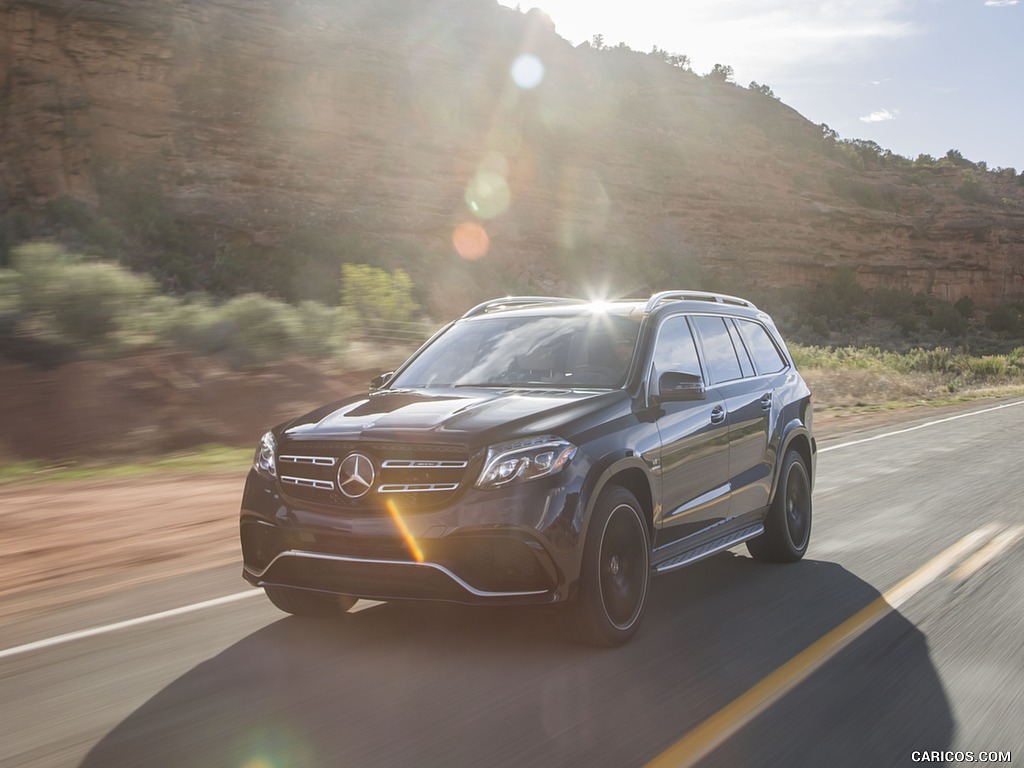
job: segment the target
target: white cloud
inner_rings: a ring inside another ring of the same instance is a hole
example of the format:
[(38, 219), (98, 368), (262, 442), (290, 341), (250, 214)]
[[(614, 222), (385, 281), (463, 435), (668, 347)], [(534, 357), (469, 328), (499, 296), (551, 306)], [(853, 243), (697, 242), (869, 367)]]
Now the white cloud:
[(986, 0), (985, 5), (991, 7), (1001, 7), (1017, 5), (1020, 0)]
[(895, 120), (899, 112), (894, 110), (883, 109), (872, 112), (868, 115), (859, 117), (861, 122), (870, 123), (881, 122), (891, 120)]

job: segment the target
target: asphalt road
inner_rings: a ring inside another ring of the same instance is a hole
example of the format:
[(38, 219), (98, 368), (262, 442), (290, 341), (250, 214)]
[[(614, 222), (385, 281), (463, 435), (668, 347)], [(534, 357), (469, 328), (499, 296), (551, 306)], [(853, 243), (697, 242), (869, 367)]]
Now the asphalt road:
[(260, 595), (46, 645), (48, 637), (124, 621), (244, 591), (237, 567), (192, 574), (173, 584), (139, 585), (76, 607), (58, 625), (6, 627), (0, 636), (0, 766), (21, 766), (293, 768), (299, 766), (623, 766), (686, 764), (701, 754), (700, 766), (912, 766), (916, 752), (1009, 752), (1017, 764), (1024, 760), (1024, 402), (908, 431), (909, 424), (856, 437), (900, 431), (868, 442), (834, 441), (821, 447), (811, 548), (805, 561), (784, 567), (754, 563), (740, 548), (655, 580), (645, 624), (631, 645), (606, 652), (567, 645), (549, 613), (387, 604), (332, 620), (302, 620), (281, 615)]

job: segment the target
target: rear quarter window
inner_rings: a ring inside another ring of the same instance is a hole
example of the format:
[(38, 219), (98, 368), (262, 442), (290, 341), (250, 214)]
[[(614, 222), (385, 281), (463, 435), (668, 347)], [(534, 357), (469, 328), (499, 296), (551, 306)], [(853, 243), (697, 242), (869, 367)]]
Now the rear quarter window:
[(758, 323), (752, 321), (737, 319), (736, 324), (758, 372), (763, 375), (781, 372), (788, 364), (775, 344), (767, 330)]

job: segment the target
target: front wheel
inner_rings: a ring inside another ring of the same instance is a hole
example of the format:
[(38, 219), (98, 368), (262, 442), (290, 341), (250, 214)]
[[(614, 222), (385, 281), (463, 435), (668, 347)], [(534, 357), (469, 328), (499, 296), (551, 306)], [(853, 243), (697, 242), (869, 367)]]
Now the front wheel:
[(287, 588), (266, 586), (265, 592), (270, 601), (279, 609), (287, 613), (299, 616), (312, 617), (320, 617), (340, 615), (345, 612), (355, 604), (356, 599), (351, 597)]
[(650, 547), (647, 524), (638, 502), (630, 492), (620, 487), (609, 487), (602, 492), (596, 504), (586, 539), (580, 581), (580, 591), (568, 614), (570, 634), (576, 639), (587, 644), (608, 647), (625, 643), (637, 632), (645, 609), (650, 579)]
[(747, 542), (748, 551), (757, 560), (773, 562), (796, 562), (805, 555), (809, 542), (812, 516), (810, 476), (802, 456), (795, 450), (790, 450), (785, 457), (776, 494), (765, 520), (765, 532), (760, 536)]

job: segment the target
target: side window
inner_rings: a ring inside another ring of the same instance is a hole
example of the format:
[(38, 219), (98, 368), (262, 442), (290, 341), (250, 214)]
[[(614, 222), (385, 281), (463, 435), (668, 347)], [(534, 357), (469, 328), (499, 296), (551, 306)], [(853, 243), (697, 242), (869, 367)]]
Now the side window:
[(707, 363), (712, 384), (741, 378), (742, 374), (740, 366), (732, 340), (724, 321), (721, 317), (708, 316), (696, 316), (693, 320), (702, 340), (702, 345)]
[(786, 368), (787, 364), (765, 328), (756, 322), (744, 320), (736, 320), (743, 339), (754, 361), (755, 366), (760, 374), (770, 374), (780, 372)]
[(726, 324), (739, 360), (744, 378), (755, 376), (754, 368), (749, 355), (741, 339), (734, 323), (726, 320)]
[(653, 370), (655, 381), (664, 372), (671, 371), (701, 374), (701, 368), (692, 334), (685, 316), (678, 315), (670, 317), (664, 321), (659, 329), (653, 359)]

